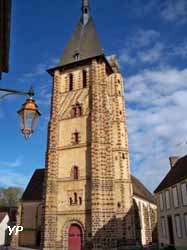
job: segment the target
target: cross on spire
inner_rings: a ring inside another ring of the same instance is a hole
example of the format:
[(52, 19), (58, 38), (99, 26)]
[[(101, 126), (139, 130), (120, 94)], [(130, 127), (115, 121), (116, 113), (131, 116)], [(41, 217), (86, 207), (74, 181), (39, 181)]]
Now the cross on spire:
[(82, 0), (82, 20), (84, 25), (86, 25), (88, 22), (90, 16), (89, 13), (90, 9), (89, 11), (89, 0)]

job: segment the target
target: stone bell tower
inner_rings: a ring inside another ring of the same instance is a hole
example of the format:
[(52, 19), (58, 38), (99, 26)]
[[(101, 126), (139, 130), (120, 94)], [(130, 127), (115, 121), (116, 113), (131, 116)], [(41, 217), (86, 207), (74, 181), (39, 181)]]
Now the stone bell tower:
[(123, 79), (118, 67), (115, 57), (107, 58), (104, 54), (92, 19), (88, 0), (82, 0), (82, 16), (66, 48), (58, 66), (47, 71), (52, 75), (53, 79), (51, 106), (51, 114), (48, 132), (48, 142), (46, 156), (46, 164), (44, 206), (43, 249), (49, 250), (64, 249), (62, 250), (105, 249), (124, 249), (133, 240), (132, 201), (132, 192), (129, 165), (129, 157), (123, 92)]

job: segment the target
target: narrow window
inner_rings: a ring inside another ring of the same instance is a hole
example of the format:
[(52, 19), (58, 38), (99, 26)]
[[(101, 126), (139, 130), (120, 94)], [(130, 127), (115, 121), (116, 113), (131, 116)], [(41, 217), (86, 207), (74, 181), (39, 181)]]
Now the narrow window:
[(73, 107), (72, 110), (72, 116), (75, 117), (76, 117), (76, 107)]
[(76, 105), (72, 107), (72, 117), (78, 117), (82, 115), (82, 108), (80, 104), (76, 104)]
[(72, 198), (69, 199), (70, 205), (74, 204), (73, 203), (73, 202)]
[(162, 211), (164, 207), (163, 204), (163, 197), (162, 192), (159, 196), (160, 202), (160, 210)]
[(170, 209), (170, 198), (169, 191), (167, 191), (165, 192), (166, 202), (166, 208), (169, 209)]
[(73, 89), (73, 74), (70, 74), (69, 77), (69, 91), (72, 91)]
[(177, 187), (174, 187), (173, 190), (173, 203), (175, 208), (177, 208), (179, 205), (178, 196)]
[(185, 230), (185, 231), (187, 237), (187, 214), (184, 214), (184, 218)]
[(180, 215), (175, 215), (175, 224), (177, 236), (178, 238), (182, 238), (182, 234), (181, 223)]
[(83, 198), (79, 197), (79, 202), (80, 206), (82, 203), (82, 199)]
[(73, 178), (74, 180), (78, 180), (79, 176), (79, 174), (78, 167), (76, 166), (74, 166), (73, 171)]
[(82, 107), (79, 105), (77, 105), (76, 110), (77, 108), (76, 113), (77, 118), (78, 117), (82, 115)]
[(77, 204), (77, 193), (74, 193), (74, 204)]
[(161, 220), (161, 226), (163, 238), (167, 237), (166, 236), (166, 230), (165, 217), (162, 217)]
[(184, 206), (187, 206), (187, 184), (185, 183), (181, 184), (182, 197), (182, 201)]
[(80, 135), (79, 131), (78, 133), (76, 129), (74, 133), (72, 133), (71, 138), (71, 143), (74, 145), (79, 144), (81, 140)]
[(74, 134), (73, 132), (73, 142), (71, 143), (75, 144), (79, 144), (79, 139), (80, 135), (79, 137), (80, 133), (79, 132), (75, 132)]
[(86, 88), (87, 86), (87, 71), (85, 70), (84, 69), (82, 73), (83, 75), (83, 88)]
[(122, 153), (122, 159), (125, 159), (125, 155), (126, 154)]
[(121, 203), (119, 201), (117, 205), (119, 209), (120, 207), (121, 209)]

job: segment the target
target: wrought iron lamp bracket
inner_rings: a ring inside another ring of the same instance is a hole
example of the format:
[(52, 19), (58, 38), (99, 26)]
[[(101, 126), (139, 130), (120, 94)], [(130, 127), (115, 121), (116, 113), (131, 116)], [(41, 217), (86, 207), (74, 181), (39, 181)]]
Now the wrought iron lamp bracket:
[(3, 94), (0, 96), (0, 100), (1, 100), (7, 97), (7, 96), (14, 95), (18, 95), (29, 96), (27, 97), (32, 98), (34, 95), (34, 91), (32, 87), (31, 87), (29, 91), (28, 92), (13, 90), (14, 89), (0, 88), (0, 92), (5, 92), (5, 94)]

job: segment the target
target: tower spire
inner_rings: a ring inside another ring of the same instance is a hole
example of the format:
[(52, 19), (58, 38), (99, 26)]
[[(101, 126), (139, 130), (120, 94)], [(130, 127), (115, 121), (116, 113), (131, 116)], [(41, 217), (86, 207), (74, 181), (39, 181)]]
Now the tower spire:
[(90, 16), (89, 11), (90, 13), (89, 4), (89, 0), (82, 0), (82, 21), (85, 26), (88, 22)]

